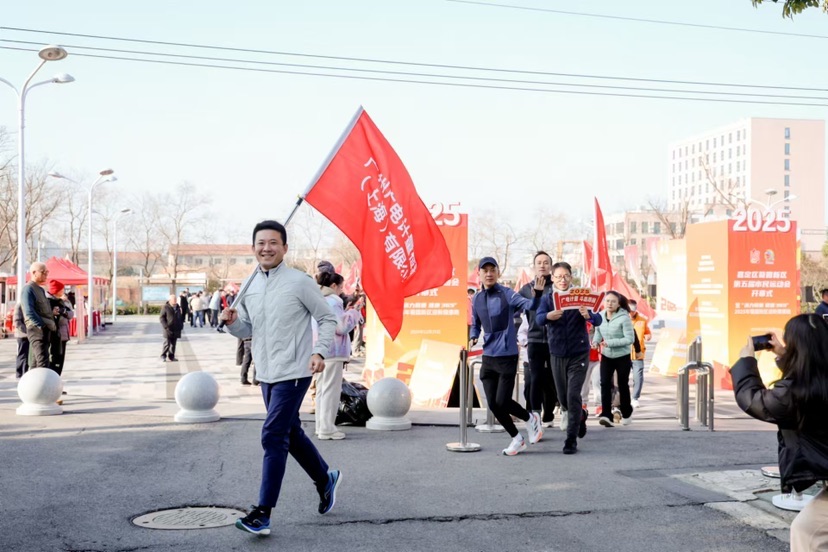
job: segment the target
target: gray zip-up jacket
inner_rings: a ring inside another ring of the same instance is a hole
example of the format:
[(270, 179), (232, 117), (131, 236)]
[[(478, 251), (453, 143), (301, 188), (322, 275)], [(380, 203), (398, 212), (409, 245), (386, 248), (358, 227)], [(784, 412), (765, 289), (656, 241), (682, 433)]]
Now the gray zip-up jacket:
[[(232, 325), (225, 326), (231, 334), (242, 339), (252, 337), (252, 353), (256, 368), (256, 376), (259, 381), (272, 383), (311, 376), (309, 361), (312, 354), (320, 354), (324, 359), (333, 341), (337, 320), (321, 293), (315, 281), (303, 272), (290, 268), (283, 262), (267, 273), (259, 269), (251, 276), (252, 281), (241, 299), (234, 302), (233, 307), (237, 310), (238, 318)], [(314, 347), (311, 318), (318, 322), (318, 339)]]

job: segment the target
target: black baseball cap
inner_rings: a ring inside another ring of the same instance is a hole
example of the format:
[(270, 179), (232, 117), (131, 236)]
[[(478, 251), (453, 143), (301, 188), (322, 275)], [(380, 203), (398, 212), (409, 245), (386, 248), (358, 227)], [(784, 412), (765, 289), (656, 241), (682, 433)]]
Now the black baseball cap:
[(499, 268), (499, 266), (497, 262), (494, 258), (490, 256), (486, 256), (486, 257), (481, 258), (479, 263), (478, 268), (481, 269), (486, 265), (492, 264), (495, 268)]

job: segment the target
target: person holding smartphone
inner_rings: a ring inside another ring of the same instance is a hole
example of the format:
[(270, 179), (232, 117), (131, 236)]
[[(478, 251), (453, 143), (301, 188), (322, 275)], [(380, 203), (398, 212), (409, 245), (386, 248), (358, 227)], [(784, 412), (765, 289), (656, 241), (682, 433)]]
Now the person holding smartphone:
[[(828, 409), (828, 324), (822, 317), (815, 314), (801, 314), (790, 319), (784, 329), (783, 344), (774, 333), (767, 339), (769, 348), (777, 355), (777, 362), (783, 377), (768, 390), (760, 376), (755, 356), (756, 346), (763, 347), (764, 336), (748, 339), (731, 371), (736, 402), (749, 416), (778, 425), (778, 452), (782, 491), (789, 494), (792, 490), (801, 492), (817, 483), (828, 481), (828, 425), (825, 421), (825, 413)], [(816, 496), (797, 516), (792, 523), (790, 536), (792, 552), (801, 552), (828, 549), (828, 491), (823, 488)]]

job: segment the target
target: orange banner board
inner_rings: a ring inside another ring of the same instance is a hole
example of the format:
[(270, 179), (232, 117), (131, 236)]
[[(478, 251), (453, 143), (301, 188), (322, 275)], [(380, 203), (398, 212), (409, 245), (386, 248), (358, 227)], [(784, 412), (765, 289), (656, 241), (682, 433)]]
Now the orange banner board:
[[(717, 367), (717, 385), (730, 390), (731, 384), (727, 368), (733, 364), (750, 336), (773, 332), (781, 336), (785, 323), (799, 312), (799, 276), (797, 254), (796, 223), (789, 221), (773, 226), (766, 224), (742, 224), (739, 218), (691, 225), (687, 229), (687, 338), (688, 342), (701, 334), (703, 345), (703, 359)], [(760, 370), (766, 383), (779, 378), (772, 353), (764, 352), (759, 355)], [(761, 213), (750, 208), (747, 217), (761, 219)]]
[[(366, 367), (364, 376), (369, 385), (381, 377), (395, 376), (411, 386), (413, 404), (439, 406), (450, 391), (459, 360), (459, 350), (467, 344), (469, 300), (468, 300), (466, 276), (468, 269), (468, 215), (457, 212), (458, 204), (432, 205), (431, 211), (449, 249), (453, 268), (452, 277), (440, 287), (428, 290), (405, 299), (403, 323), (397, 338), (392, 341), (380, 324), (375, 323), (375, 314), (369, 307), (366, 323)], [(446, 351), (454, 351), (449, 356)], [(445, 389), (436, 389), (435, 385)]]

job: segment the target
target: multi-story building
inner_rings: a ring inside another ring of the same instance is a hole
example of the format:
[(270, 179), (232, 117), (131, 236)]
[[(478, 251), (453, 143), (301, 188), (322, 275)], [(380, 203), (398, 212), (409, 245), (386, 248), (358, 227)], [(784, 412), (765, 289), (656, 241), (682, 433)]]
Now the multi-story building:
[(670, 190), (667, 204), (671, 211), (688, 210), (698, 216), (728, 216), (737, 208), (751, 204), (774, 211), (797, 222), (800, 231), (803, 253), (818, 257), (826, 240), (825, 209), (825, 122), (820, 120), (749, 118), (671, 144), (669, 156)]
[(651, 237), (666, 238), (677, 235), (679, 229), (671, 214), (660, 214), (651, 209), (643, 209), (610, 214), (604, 219), (607, 241), (611, 263), (618, 269), (623, 269), (625, 263), (624, 254), (626, 246), (637, 246), (640, 253), (641, 264), (647, 266), (646, 239)]

